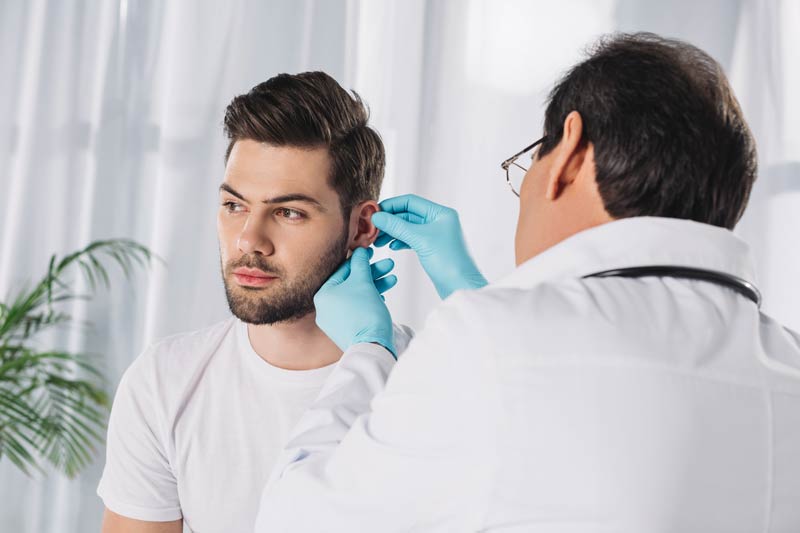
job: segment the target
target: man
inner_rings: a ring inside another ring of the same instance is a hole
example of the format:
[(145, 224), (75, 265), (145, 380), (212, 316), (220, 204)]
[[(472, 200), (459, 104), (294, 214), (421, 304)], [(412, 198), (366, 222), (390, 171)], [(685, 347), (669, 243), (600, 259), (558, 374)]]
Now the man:
[[(98, 491), (106, 506), (104, 533), (193, 531), (227, 533), (252, 531), (260, 492), (289, 430), (313, 398), (343, 352), (316, 326), (313, 295), (353, 249), (370, 245), (379, 233), (369, 220), (376, 207), (384, 170), (384, 149), (378, 134), (367, 125), (368, 112), (357, 95), (351, 95), (323, 72), (276, 76), (231, 101), (223, 123), (229, 140), (224, 179), (219, 192), (218, 232), (222, 273), (231, 318), (201, 331), (173, 336), (151, 346), (127, 370), (119, 386), (109, 422), (107, 460)], [(370, 270), (379, 293), (395, 284), (391, 259), (378, 262)], [(391, 350), (403, 351), (410, 332), (397, 328)]]
[[(512, 161), (529, 167), (519, 190), (520, 212), (515, 242), (517, 269), (501, 282), (476, 290), (454, 292), (431, 316), (396, 365), (389, 351), (392, 329), (388, 313), (372, 284), (365, 250), (359, 250), (316, 294), (317, 322), (346, 351), (311, 409), (303, 416), (263, 495), (256, 532), (312, 531), (699, 532), (800, 531), (800, 337), (761, 313), (746, 245), (730, 232), (743, 213), (756, 172), (755, 144), (718, 63), (692, 45), (647, 34), (606, 37), (554, 87), (547, 107), (543, 141)], [(476, 269), (461, 245), (456, 213), (417, 197), (386, 200), (371, 219), (384, 233), (375, 244), (414, 249), (432, 280), (439, 278), (442, 265), (465, 272), (468, 287)], [(353, 296), (359, 301), (342, 314), (342, 307)]]

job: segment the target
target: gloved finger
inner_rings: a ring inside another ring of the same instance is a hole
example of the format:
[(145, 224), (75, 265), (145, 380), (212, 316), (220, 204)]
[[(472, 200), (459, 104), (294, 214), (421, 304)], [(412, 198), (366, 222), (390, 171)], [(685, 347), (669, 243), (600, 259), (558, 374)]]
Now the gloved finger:
[[(413, 213), (404, 212), (394, 215), (408, 222), (415, 224), (423, 224), (427, 221), (421, 217)], [(390, 241), (394, 238), (390, 235), (380, 230), (378, 236), (373, 244), (378, 247), (386, 246)]]
[(320, 288), (318, 292), (326, 288), (338, 285), (344, 282), (349, 276), (351, 271), (351, 267), (350, 260), (346, 260), (328, 279)]
[[(407, 222), (411, 222), (413, 224), (425, 224), (425, 219), (420, 216), (413, 213), (399, 213), (394, 216), (401, 218)], [(388, 244), (392, 241), (393, 237), (384, 231), (378, 231), (378, 236), (373, 244), (379, 248)]]
[(375, 286), (379, 293), (383, 293), (391, 289), (397, 284), (398, 280), (397, 276), (393, 275), (388, 275), (388, 276), (378, 279), (374, 281)]
[(392, 250), (396, 251), (408, 249), (412, 248), (407, 244), (402, 241), (398, 240), (394, 240), (389, 246)]
[(375, 227), (394, 238), (401, 240), (413, 248), (415, 243), (418, 242), (422, 225), (409, 222), (398, 216), (384, 212), (377, 212), (372, 215), (372, 222)]
[(371, 271), (372, 279), (375, 280), (384, 276), (390, 272), (394, 268), (395, 264), (393, 260), (389, 258), (387, 258), (376, 262), (371, 265)]
[[(398, 212), (400, 213), (393, 214), (387, 213), (387, 214), (401, 219), (407, 222), (414, 224), (426, 224), (426, 219), (414, 213), (408, 212)], [(373, 218), (377, 213), (383, 213), (379, 211), (372, 214)]]
[(401, 212), (394, 215), (408, 222), (415, 224), (423, 224), (427, 221), (422, 217), (416, 214), (408, 212)]
[(367, 252), (367, 259), (370, 260), (371, 260), (374, 254), (374, 249), (370, 247), (366, 247), (368, 248), (365, 248)]
[(384, 246), (392, 241), (394, 238), (390, 235), (381, 231), (376, 239), (373, 244), (373, 246), (380, 247)]
[(386, 199), (379, 203), (381, 210), (388, 213), (395, 214), (403, 212), (409, 212), (417, 215), (426, 220), (430, 219), (430, 215), (436, 214), (446, 207), (416, 195), (412, 194), (408, 194)]
[(359, 247), (354, 250), (349, 262), (350, 264), (350, 275), (356, 277), (357, 280), (366, 281), (372, 281), (371, 270), (369, 260), (371, 256), (370, 249)]

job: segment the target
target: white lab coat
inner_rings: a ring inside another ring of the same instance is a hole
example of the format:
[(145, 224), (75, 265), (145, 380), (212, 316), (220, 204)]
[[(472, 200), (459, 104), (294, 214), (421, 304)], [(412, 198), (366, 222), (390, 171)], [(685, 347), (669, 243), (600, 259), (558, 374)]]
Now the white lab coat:
[(752, 282), (754, 277), (746, 245), (728, 230), (684, 220), (644, 217), (616, 221), (578, 234), (522, 265), (503, 281), (475, 291), (459, 291), (437, 308), (396, 365), (386, 349), (366, 343), (347, 350), (313, 407), (304, 415), (262, 496), (256, 532), (385, 532), (404, 531), (588, 532), (627, 533), (800, 532), (800, 337), (760, 312), (755, 303), (728, 288), (710, 282), (671, 278), (580, 278), (585, 274), (614, 268), (669, 264), (722, 271)]

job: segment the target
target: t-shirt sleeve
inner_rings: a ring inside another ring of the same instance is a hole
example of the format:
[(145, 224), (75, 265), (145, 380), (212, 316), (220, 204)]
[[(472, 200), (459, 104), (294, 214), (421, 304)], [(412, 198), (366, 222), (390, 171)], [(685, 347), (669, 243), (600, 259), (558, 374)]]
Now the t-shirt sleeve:
[(115, 396), (108, 426), (106, 462), (97, 493), (109, 510), (126, 517), (146, 521), (171, 521), (182, 518), (177, 489), (177, 481), (168, 459), (163, 411), (163, 403), (158, 396), (156, 386), (158, 381), (153, 360), (154, 355), (152, 346), (140, 356), (123, 375)]

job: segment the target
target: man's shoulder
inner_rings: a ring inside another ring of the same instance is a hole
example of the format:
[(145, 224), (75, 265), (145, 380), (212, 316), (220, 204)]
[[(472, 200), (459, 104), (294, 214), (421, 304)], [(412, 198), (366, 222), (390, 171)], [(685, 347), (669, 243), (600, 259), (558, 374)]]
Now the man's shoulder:
[(236, 317), (230, 317), (213, 324), (199, 329), (182, 332), (163, 337), (149, 345), (133, 362), (126, 373), (127, 379), (151, 379), (158, 375), (160, 380), (169, 380), (171, 375), (191, 375), (193, 368), (204, 364), (212, 354), (217, 351), (224, 340), (236, 323)]
[(210, 347), (215, 347), (237, 322), (236, 318), (232, 316), (208, 326), (199, 329), (177, 333), (162, 338), (152, 343), (151, 349), (156, 357), (166, 354), (173, 354), (192, 353), (199, 349), (207, 349)]

